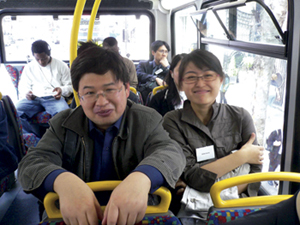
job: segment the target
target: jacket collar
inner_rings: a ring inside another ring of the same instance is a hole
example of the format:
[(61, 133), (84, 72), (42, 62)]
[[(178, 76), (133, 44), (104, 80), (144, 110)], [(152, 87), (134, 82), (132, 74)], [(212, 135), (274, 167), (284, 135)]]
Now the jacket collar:
[[(189, 100), (186, 100), (184, 103), (184, 105), (183, 109), (184, 113), (182, 113), (181, 119), (186, 122), (196, 126), (198, 127), (202, 127), (205, 126), (199, 119), (195, 113), (191, 106), (191, 104)], [(212, 106), (213, 112), (212, 118), (211, 119), (209, 123), (211, 123), (217, 116), (219, 109), (220, 104), (215, 101)]]
[[(66, 118), (62, 124), (62, 126), (73, 131), (79, 135), (82, 136), (86, 136), (88, 133), (88, 119), (84, 113), (84, 112), (81, 105), (71, 112), (67, 118)], [(130, 100), (127, 100), (127, 104), (124, 114), (123, 112), (123, 116), (119, 130), (118, 136), (123, 139), (127, 139), (129, 130), (127, 126), (126, 125), (126, 119), (128, 111), (134, 103)]]

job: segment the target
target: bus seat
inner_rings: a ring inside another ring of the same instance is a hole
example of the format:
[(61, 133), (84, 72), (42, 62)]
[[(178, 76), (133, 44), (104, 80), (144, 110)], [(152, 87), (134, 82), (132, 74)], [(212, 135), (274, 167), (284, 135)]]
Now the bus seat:
[[(171, 199), (171, 193), (167, 188), (161, 187), (156, 191), (152, 194), (158, 195), (161, 197), (161, 201), (159, 205), (151, 206), (147, 206), (146, 214), (142, 221), (137, 224), (147, 224), (151, 225), (160, 224), (168, 224), (177, 225), (181, 224), (178, 218), (174, 216), (171, 212), (168, 211), (170, 205)], [(44, 204), (46, 212), (49, 218), (39, 224), (43, 225), (58, 224), (62, 225), (65, 224), (62, 219), (56, 219), (58, 218), (62, 218), (60, 211), (57, 207), (55, 203), (59, 197), (56, 193), (50, 192), (45, 196), (44, 200)], [(99, 181), (97, 182), (91, 182), (86, 184), (95, 192), (102, 191), (113, 190), (117, 185), (121, 183), (121, 181)], [(104, 213), (105, 206), (101, 206)], [(98, 223), (101, 224), (101, 222)]]
[(138, 104), (142, 104), (143, 106), (143, 101), (141, 93), (135, 89), (135, 88), (130, 86), (130, 90), (133, 94), (137, 95), (137, 102)]
[[(32, 146), (36, 146), (37, 143), (39, 139), (33, 134), (29, 133), (27, 134), (23, 134), (21, 121), (18, 115), (15, 107), (9, 96), (3, 96), (2, 99), (7, 116), (8, 120), (9, 134), (9, 143), (16, 149), (19, 162), (26, 153), (26, 147), (28, 148)], [(25, 144), (24, 142), (25, 139)]]
[[(4, 66), (6, 67), (6, 69), (8, 72), (10, 76), (17, 93), (17, 97), (19, 100), (19, 96), (18, 85), (24, 68), (24, 66), (13, 66), (8, 64)], [(45, 111), (39, 113), (30, 120), (30, 123), (35, 124), (42, 125), (40, 126), (48, 128), (48, 122), (51, 117), (52, 116)]]
[(149, 93), (147, 97), (147, 99), (145, 105), (148, 105), (149, 104), (151, 100), (154, 95), (167, 87), (168, 86), (160, 85), (162, 86), (158, 86), (154, 88), (153, 88), (152, 92)]
[(137, 90), (133, 87), (130, 86), (130, 91), (131, 91), (135, 94), (137, 94)]
[(269, 205), (275, 204), (287, 199), (294, 195), (281, 195), (273, 196), (275, 195), (261, 196), (249, 197), (236, 199), (226, 200), (222, 200), (220, 196), (221, 191), (230, 187), (236, 186), (242, 184), (249, 183), (253, 183), (262, 181), (275, 180), (296, 182), (300, 183), (300, 173), (288, 172), (264, 172), (260, 173), (253, 173), (223, 180), (216, 183), (211, 187), (210, 193), (214, 206), (210, 208), (208, 215), (207, 221), (206, 225), (216, 225), (223, 224), (227, 222), (231, 221), (244, 216), (248, 214), (259, 210)]

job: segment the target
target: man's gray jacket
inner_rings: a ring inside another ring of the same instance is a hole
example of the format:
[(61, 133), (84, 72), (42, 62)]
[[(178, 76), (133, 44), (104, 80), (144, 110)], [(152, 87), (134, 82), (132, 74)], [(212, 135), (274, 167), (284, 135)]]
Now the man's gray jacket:
[[(92, 166), (94, 151), (94, 143), (88, 134), (88, 119), (85, 115), (81, 106), (74, 109), (70, 109), (63, 111), (52, 118), (49, 123), (50, 127), (35, 148), (31, 148), (19, 164), (19, 180), (24, 190), (30, 192), (39, 187), (47, 176), (54, 170), (61, 169), (66, 167), (86, 182), (90, 182), (92, 178)], [(114, 138), (111, 148), (116, 171), (121, 181), (139, 165), (149, 165), (154, 167), (160, 171), (169, 185), (174, 188), (176, 182), (180, 176), (185, 166), (185, 157), (179, 145), (174, 141), (169, 138), (168, 133), (162, 128), (162, 117), (153, 109), (133, 103), (129, 99), (124, 113), (118, 135)], [(73, 133), (73, 138), (66, 138), (67, 131)], [(73, 140), (75, 149), (69, 150)]]

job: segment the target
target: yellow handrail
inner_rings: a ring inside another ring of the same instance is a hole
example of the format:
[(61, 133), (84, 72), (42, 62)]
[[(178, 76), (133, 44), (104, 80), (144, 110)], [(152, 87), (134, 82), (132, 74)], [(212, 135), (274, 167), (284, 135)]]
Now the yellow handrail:
[[(73, 21), (71, 32), (70, 43), (70, 69), (71, 67), (73, 62), (77, 56), (77, 50), (78, 36), (81, 18), (82, 13), (86, 2), (86, 0), (78, 0), (75, 7)], [(80, 105), (80, 102), (76, 91), (73, 89), (74, 96), (77, 107), (78, 106)]]
[[(159, 205), (152, 206), (148, 206), (146, 212), (146, 214), (159, 213), (164, 213), (168, 212), (171, 200), (171, 195), (170, 191), (166, 188), (165, 187), (161, 187), (156, 191), (152, 194), (158, 195), (161, 197), (161, 201)], [(59, 199), (59, 197), (56, 193), (50, 192), (45, 196), (44, 200), (44, 204), (46, 212), (50, 220), (51, 219), (55, 219), (62, 218), (62, 216), (60, 210), (56, 207), (55, 202), (55, 201)], [(122, 182), (120, 181), (99, 181), (97, 182), (91, 182), (86, 184), (92, 189), (92, 190), (96, 192), (99, 191), (103, 191), (112, 190)], [(102, 211), (104, 212), (105, 208), (105, 206), (101, 206)]]
[(152, 91), (153, 96), (154, 95), (160, 90), (162, 90), (166, 88), (168, 86), (164, 86), (163, 85), (155, 87)]
[(211, 189), (210, 192), (211, 197), (214, 204), (214, 207), (219, 208), (225, 208), (238, 207), (251, 206), (268, 205), (275, 204), (281, 201), (291, 197), (293, 195), (261, 196), (251, 197), (236, 199), (226, 200), (222, 200), (220, 196), (221, 191), (227, 188), (235, 186), (242, 184), (260, 182), (260, 181), (275, 180), (296, 182), (300, 182), (300, 173), (286, 172), (264, 172), (260, 173), (255, 173), (234, 177), (220, 181), (214, 184)]
[(91, 14), (90, 20), (89, 23), (88, 33), (87, 40), (92, 40), (92, 39), (94, 24), (97, 13), (98, 10), (101, 2), (101, 0), (95, 0)]
[(137, 94), (137, 90), (133, 87), (130, 87), (130, 91), (131, 91), (135, 94)]
[[(76, 4), (75, 10), (74, 12), (73, 23), (71, 32), (70, 49), (70, 69), (73, 62), (77, 56), (77, 50), (78, 36), (81, 18), (82, 13), (86, 2), (86, 0), (78, 0)], [(90, 20), (89, 23), (88, 34), (87, 39), (88, 41), (92, 39), (93, 30), (95, 18), (101, 2), (101, 0), (95, 0), (91, 14)], [(78, 105), (79, 107), (80, 103), (77, 92), (73, 89), (74, 96), (77, 107)]]

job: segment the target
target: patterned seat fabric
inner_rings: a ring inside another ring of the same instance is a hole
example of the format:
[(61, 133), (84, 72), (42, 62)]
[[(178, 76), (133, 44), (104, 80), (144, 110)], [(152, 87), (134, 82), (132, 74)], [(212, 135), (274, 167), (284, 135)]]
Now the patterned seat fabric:
[(213, 211), (210, 213), (209, 214), (206, 225), (217, 225), (224, 224), (228, 222), (242, 217), (249, 214), (250, 213), (260, 210), (262, 208), (258, 208), (254, 209), (243, 209), (227, 210), (223, 210)]
[[(166, 216), (145, 216), (142, 221), (136, 224), (137, 225), (159, 225), (163, 224), (170, 225), (179, 225), (181, 224), (178, 218), (174, 216), (164, 215)], [(39, 224), (44, 225), (65, 225), (65, 224), (62, 220), (58, 220), (54, 221), (47, 221), (39, 223)], [(101, 225), (101, 221), (99, 221), (99, 225)]]
[[(20, 80), (24, 67), (25, 66), (19, 66), (18, 68), (14, 66), (9, 65), (5, 65), (8, 72), (9, 73), (12, 80), (13, 84), (16, 89), (18, 99), (19, 99), (19, 95), (18, 86)], [(51, 115), (44, 111), (44, 112), (39, 113), (31, 119), (30, 123), (41, 124), (47, 124), (49, 120), (51, 117)]]

